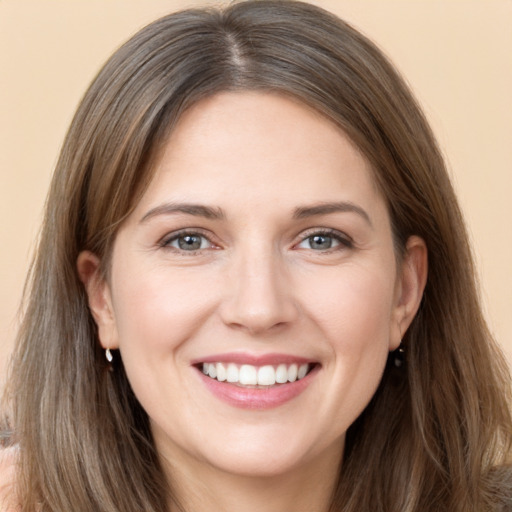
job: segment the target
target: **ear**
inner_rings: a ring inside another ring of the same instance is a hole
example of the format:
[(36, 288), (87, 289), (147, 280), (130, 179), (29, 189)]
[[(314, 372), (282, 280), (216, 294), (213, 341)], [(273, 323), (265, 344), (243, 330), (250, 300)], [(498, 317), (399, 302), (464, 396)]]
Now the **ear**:
[(118, 349), (118, 340), (116, 324), (109, 285), (103, 276), (100, 269), (100, 260), (96, 255), (89, 251), (82, 251), (77, 258), (77, 268), (79, 277), (84, 285), (88, 298), (89, 307), (98, 328), (98, 335), (102, 348)]
[(395, 303), (391, 321), (390, 344), (390, 351), (394, 350), (398, 348), (405, 333), (409, 327), (417, 312), (420, 305), (427, 279), (428, 269), (428, 256), (427, 247), (423, 239), (417, 236), (412, 236), (407, 240), (405, 253), (397, 273), (397, 282), (395, 296)]

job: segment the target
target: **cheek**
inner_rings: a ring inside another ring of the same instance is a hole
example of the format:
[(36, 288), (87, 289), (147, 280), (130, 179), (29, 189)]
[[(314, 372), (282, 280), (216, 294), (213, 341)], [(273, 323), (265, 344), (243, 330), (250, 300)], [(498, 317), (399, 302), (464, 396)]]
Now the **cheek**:
[(379, 384), (388, 357), (394, 290), (394, 280), (383, 272), (380, 266), (367, 268), (363, 267), (339, 269), (338, 275), (324, 283), (324, 291), (328, 288), (330, 293), (319, 293), (318, 287), (315, 293), (310, 294), (308, 300), (310, 315), (323, 332), (323, 338), (327, 344), (327, 349), (330, 353), (326, 370), (333, 375), (332, 386), (333, 400), (344, 403), (340, 410), (352, 410), (354, 419), (367, 404)]
[(163, 410), (189, 410), (194, 398), (183, 385), (180, 377), (189, 367), (183, 348), (208, 321), (214, 300), (211, 288), (204, 287), (205, 280), (198, 276), (195, 280), (185, 272), (171, 272), (165, 268), (157, 266), (140, 272), (129, 272), (125, 269), (115, 288), (114, 305), (120, 352), (127, 375), (133, 390), (138, 399), (151, 418), (159, 418)]
[(180, 344), (188, 339), (208, 319), (210, 311), (214, 308), (215, 299), (211, 281), (195, 272), (170, 272), (165, 269), (154, 268), (150, 271), (135, 273), (123, 273), (132, 277), (128, 279), (119, 280), (114, 299), (114, 308), (121, 350), (129, 351), (151, 350), (155, 352), (162, 352), (177, 348)]
[(392, 313), (394, 289), (394, 280), (379, 269), (375, 270), (363, 268), (347, 267), (324, 277), (317, 276), (315, 287), (309, 288), (306, 301), (309, 316), (313, 317), (315, 322), (324, 332), (326, 338), (330, 341), (333, 350), (342, 355), (345, 351), (354, 352), (361, 352), (365, 349), (388, 343)]
[(327, 343), (330, 356), (327, 360), (325, 372), (329, 377), (329, 386), (321, 391), (327, 399), (317, 407), (319, 416), (327, 418), (332, 426), (332, 437), (344, 433), (369, 403), (379, 384), (386, 364), (389, 347), (393, 286), (390, 279), (384, 278), (378, 273), (354, 270), (335, 286), (331, 281), (329, 294), (315, 293), (310, 295), (309, 300), (311, 315), (323, 331), (323, 338)]

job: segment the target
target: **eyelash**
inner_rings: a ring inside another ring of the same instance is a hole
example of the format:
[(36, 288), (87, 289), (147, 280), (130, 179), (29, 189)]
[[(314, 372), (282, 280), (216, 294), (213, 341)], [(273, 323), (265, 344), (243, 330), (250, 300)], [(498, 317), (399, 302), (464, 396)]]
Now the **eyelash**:
[[(164, 249), (172, 250), (178, 253), (190, 255), (195, 255), (206, 249), (219, 248), (211, 241), (209, 236), (200, 230), (196, 230), (184, 229), (170, 234), (161, 239), (158, 245)], [(337, 245), (328, 248), (324, 250), (315, 251), (312, 247), (305, 250), (311, 250), (320, 254), (327, 254), (344, 249), (349, 249), (353, 247), (353, 241), (346, 235), (338, 231), (333, 229), (317, 228), (313, 228), (302, 234), (299, 242), (293, 245), (296, 247), (314, 237), (326, 237), (331, 238), (337, 242)], [(193, 250), (186, 250), (179, 247), (174, 247), (171, 244), (186, 236), (197, 237), (208, 242), (209, 247), (203, 247)]]
[(313, 228), (302, 234), (300, 242), (294, 246), (297, 246), (315, 237), (326, 237), (334, 239), (339, 244), (332, 247), (330, 247), (324, 250), (320, 250), (316, 251), (312, 248), (308, 249), (321, 254), (329, 254), (336, 251), (353, 248), (354, 244), (352, 239), (343, 233), (333, 229), (319, 228)]
[[(158, 244), (161, 248), (171, 250), (181, 254), (193, 255), (197, 254), (205, 249), (216, 248), (215, 244), (210, 240), (209, 236), (200, 230), (197, 229), (193, 230), (188, 229), (184, 229), (170, 234), (164, 237)], [(201, 248), (194, 250), (189, 251), (178, 247), (174, 247), (170, 244), (186, 236), (197, 237), (207, 241), (210, 247), (206, 248)]]

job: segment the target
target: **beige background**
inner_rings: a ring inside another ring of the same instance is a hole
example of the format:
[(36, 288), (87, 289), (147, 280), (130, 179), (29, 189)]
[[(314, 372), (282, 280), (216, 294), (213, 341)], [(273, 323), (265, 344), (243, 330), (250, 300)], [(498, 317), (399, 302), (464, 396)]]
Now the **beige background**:
[[(408, 79), (430, 118), (447, 158), (469, 224), (482, 283), (486, 312), (493, 330), (512, 362), (512, 153), (512, 0), (319, 0), (314, 2), (335, 12), (353, 23), (382, 47)], [(221, 3), (174, 0), (0, 0), (0, 376), (14, 338), (17, 307), (38, 228), (47, 187), (63, 136), (79, 99), (100, 66), (113, 50), (138, 29), (159, 16), (185, 6)]]

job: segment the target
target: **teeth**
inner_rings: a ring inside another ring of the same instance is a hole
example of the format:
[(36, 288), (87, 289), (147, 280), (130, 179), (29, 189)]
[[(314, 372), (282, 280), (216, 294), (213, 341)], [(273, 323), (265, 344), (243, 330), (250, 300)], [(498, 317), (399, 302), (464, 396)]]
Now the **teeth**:
[(239, 372), (239, 383), (243, 385), (258, 385), (257, 370), (255, 366), (249, 365), (242, 365)]
[(310, 368), (310, 364), (304, 364), (300, 365), (294, 364), (289, 365), (281, 364), (276, 367), (269, 365), (258, 367), (251, 365), (241, 365), (240, 367), (233, 363), (203, 363), (202, 368), (203, 373), (208, 376), (221, 382), (238, 383), (243, 386), (272, 386), (276, 384), (282, 384), (302, 379), (306, 376)]
[(304, 364), (300, 366), (298, 370), (297, 379), (301, 379), (304, 378), (307, 373), (308, 369), (308, 365), (306, 364)]
[(257, 379), (259, 385), (264, 385), (268, 386), (270, 385), (274, 385), (276, 381), (276, 372), (272, 366), (263, 366), (258, 369)]
[(208, 375), (212, 378), (216, 378), (217, 376), (217, 372), (216, 365), (214, 364), (210, 364), (209, 367), (208, 371)]
[(298, 368), (296, 364), (291, 364), (288, 370), (288, 381), (293, 382), (297, 380)]
[(227, 371), (225, 366), (221, 363), (217, 363), (216, 365), (217, 375), (217, 379), (221, 382), (226, 381), (227, 379)]
[(229, 363), (227, 369), (227, 382), (234, 383), (240, 382), (239, 381), (239, 372), (238, 368), (235, 364)]
[(276, 374), (276, 382), (279, 383), (286, 383), (288, 380), (288, 370), (286, 365), (285, 364), (281, 364), (277, 367)]

